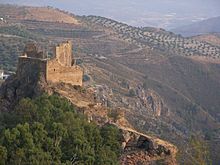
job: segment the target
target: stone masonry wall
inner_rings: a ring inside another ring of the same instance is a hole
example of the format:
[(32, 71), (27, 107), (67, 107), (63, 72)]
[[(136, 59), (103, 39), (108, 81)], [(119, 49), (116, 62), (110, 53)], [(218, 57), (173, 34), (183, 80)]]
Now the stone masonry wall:
[(19, 60), (18, 63), (16, 75), (18, 79), (22, 79), (26, 81), (32, 80), (36, 80), (40, 77), (38, 76), (43, 76), (43, 78), (46, 78), (46, 75), (47, 61), (45, 60), (34, 58), (24, 57), (20, 56), (18, 60)]
[(61, 82), (70, 83), (74, 85), (77, 85), (82, 86), (82, 81), (83, 73), (82, 69), (78, 66), (73, 66), (69, 67), (60, 65), (58, 59), (52, 59), (47, 62), (47, 73), (46, 71), (47, 78), (46, 76), (47, 81), (49, 81), (55, 83)]
[(57, 46), (55, 48), (55, 53), (54, 51), (55, 57), (56, 58), (57, 58), (59, 62), (62, 66), (70, 66), (68, 67), (72, 66), (72, 42), (70, 41), (66, 41), (68, 42), (61, 43)]

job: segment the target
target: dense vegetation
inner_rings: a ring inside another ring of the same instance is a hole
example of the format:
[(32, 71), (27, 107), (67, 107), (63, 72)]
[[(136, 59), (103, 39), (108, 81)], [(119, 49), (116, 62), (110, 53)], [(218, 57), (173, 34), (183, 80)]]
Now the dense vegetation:
[(101, 165), (106, 164), (104, 165), (118, 164), (118, 157), (120, 153), (119, 135), (119, 130), (113, 126), (106, 126), (98, 127), (96, 124), (87, 122), (85, 117), (75, 112), (73, 106), (68, 101), (57, 96), (50, 96), (44, 95), (35, 99), (24, 99), (20, 101), (13, 112), (9, 113), (1, 113), (0, 126), (1, 124), (0, 133), (0, 164), (20, 165), (25, 164), (39, 165), (54, 164), (64, 164)]

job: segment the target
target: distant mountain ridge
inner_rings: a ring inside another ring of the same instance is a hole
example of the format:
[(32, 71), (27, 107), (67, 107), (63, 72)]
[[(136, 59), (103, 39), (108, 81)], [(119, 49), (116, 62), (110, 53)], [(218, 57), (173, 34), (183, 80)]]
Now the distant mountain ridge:
[(204, 34), (213, 33), (220, 33), (220, 16), (218, 17), (216, 17), (201, 21), (202, 22), (197, 22), (190, 25), (188, 25), (173, 29), (171, 31), (175, 33), (180, 34), (187, 37), (192, 36)]

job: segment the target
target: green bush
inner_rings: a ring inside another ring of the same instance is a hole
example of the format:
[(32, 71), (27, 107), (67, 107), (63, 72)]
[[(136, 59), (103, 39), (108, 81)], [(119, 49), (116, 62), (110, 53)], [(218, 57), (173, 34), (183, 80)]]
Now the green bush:
[(129, 92), (128, 96), (132, 97), (136, 96), (136, 93), (134, 89), (130, 89)]

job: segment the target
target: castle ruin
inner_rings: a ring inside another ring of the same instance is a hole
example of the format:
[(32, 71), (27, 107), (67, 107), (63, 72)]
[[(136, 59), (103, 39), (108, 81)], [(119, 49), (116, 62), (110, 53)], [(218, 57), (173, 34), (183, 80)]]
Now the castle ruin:
[(82, 86), (82, 83), (83, 71), (81, 67), (74, 64), (74, 60), (72, 56), (72, 41), (68, 41), (55, 46), (54, 51), (54, 55), (51, 59), (47, 58), (45, 58), (45, 54), (37, 49), (36, 45), (32, 43), (27, 44), (24, 50), (24, 52), (20, 57), (19, 55), (18, 63), (17, 74), (16, 72), (17, 77), (25, 79), (27, 81), (29, 81), (29, 79), (36, 78), (40, 76), (44, 78), (47, 82), (58, 83), (60, 82), (69, 83), (73, 85), (77, 85)]

